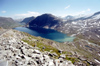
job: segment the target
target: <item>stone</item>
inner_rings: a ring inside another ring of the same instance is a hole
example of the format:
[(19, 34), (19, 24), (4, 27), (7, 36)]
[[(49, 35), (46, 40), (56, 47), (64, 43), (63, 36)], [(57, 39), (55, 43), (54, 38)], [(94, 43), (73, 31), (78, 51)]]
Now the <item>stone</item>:
[(64, 65), (69, 66), (74, 66), (71, 61), (68, 61), (64, 63), (66, 64)]
[(62, 50), (58, 50), (58, 52), (62, 54), (63, 51)]
[(55, 56), (59, 56), (55, 53), (52, 53), (54, 57)]
[(20, 57), (23, 59), (25, 59), (25, 57), (23, 56)]
[(53, 57), (53, 54), (51, 53), (47, 54), (51, 57)]
[(62, 59), (66, 58), (66, 55), (64, 54), (62, 54), (61, 53), (60, 58), (64, 58)]
[(55, 66), (52, 59), (51, 61), (50, 59), (48, 66)]
[(42, 53), (38, 50), (34, 50), (33, 53), (41, 54), (39, 53)]
[(85, 57), (81, 56), (78, 58), (83, 61), (86, 61), (87, 59)]
[(61, 64), (62, 62), (63, 64), (64, 59), (63, 58), (59, 58)]
[(8, 61), (4, 60), (0, 60), (0, 66), (7, 66), (8, 65)]
[(55, 66), (59, 66), (60, 62), (60, 60), (58, 59), (56, 59), (54, 60)]

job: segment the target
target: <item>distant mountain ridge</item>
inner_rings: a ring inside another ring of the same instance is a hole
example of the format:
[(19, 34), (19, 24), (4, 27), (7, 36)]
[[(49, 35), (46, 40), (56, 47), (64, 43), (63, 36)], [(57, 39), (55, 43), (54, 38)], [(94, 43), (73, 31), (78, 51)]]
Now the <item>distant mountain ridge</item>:
[(22, 23), (26, 24), (30, 21), (36, 18), (33, 16), (32, 17), (28, 17), (22, 20), (20, 23)]
[(87, 40), (98, 45), (100, 45), (100, 41), (99, 43), (100, 37), (100, 12), (98, 12), (94, 13), (94, 14), (87, 17), (83, 17), (76, 19), (64, 22), (60, 27), (54, 29), (57, 30), (64, 33), (74, 36)]
[(100, 11), (95, 13), (94, 14), (87, 17), (82, 17), (78, 18), (79, 20), (84, 19), (82, 20), (89, 19), (95, 19), (100, 17)]
[(0, 17), (0, 27), (7, 28), (5, 29), (12, 28), (13, 28), (19, 25), (19, 24), (12, 19), (13, 18), (4, 17)]

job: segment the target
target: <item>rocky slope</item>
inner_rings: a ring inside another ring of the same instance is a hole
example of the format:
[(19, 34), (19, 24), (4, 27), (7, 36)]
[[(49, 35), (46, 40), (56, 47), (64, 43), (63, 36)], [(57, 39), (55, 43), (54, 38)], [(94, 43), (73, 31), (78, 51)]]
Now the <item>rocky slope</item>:
[(74, 66), (74, 65), (79, 66), (91, 66), (89, 65), (95, 66), (100, 65), (100, 57), (99, 59), (100, 55), (100, 47), (92, 45), (93, 44), (88, 44), (88, 42), (84, 40), (75, 40), (75, 42), (70, 42), (60, 43), (50, 40), (39, 37), (32, 36), (26, 33), (17, 31), (15, 30), (6, 30), (2, 28), (0, 30), (0, 55), (1, 53), (0, 60), (0, 64), (3, 66), (3, 65), (14, 66), (44, 66)]
[(5, 29), (13, 28), (17, 26), (18, 26), (20, 25), (11, 18), (4, 17), (0, 17), (0, 27), (7, 28)]
[[(8, 30), (8, 31), (0, 35), (0, 66), (75, 66), (70, 62), (72, 61), (65, 60), (64, 61), (63, 56), (62, 57), (61, 55), (59, 59), (55, 59), (48, 56), (51, 55), (49, 52), (44, 52), (44, 53), (40, 51), (38, 47), (33, 47), (28, 44), (27, 43), (22, 41), (22, 39), (25, 40), (25, 38), (30, 38), (32, 37), (28, 37), (26, 33), (26, 35), (23, 33), (18, 31), (12, 30)], [(33, 42), (34, 40), (34, 42), (38, 40), (36, 39), (32, 39)]]
[(79, 19), (79, 18), (74, 20), (70, 20), (69, 22), (69, 20), (67, 21), (62, 25), (60, 26), (62, 27), (54, 28), (57, 30), (64, 33), (78, 37), (81, 39), (84, 39), (89, 41), (90, 42), (100, 45), (100, 40), (99, 42), (100, 38), (100, 19), (99, 15), (100, 17), (100, 12), (98, 12), (90, 16), (83, 19)]

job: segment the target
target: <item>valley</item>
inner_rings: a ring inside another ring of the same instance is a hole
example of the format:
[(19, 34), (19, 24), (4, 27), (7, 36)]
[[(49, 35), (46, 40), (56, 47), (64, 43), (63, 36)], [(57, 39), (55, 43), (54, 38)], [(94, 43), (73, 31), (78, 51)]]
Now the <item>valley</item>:
[[(5, 64), (9, 64), (9, 66), (13, 65), (16, 66), (25, 66), (23, 65), (29, 66), (33, 65), (40, 66), (41, 64), (44, 66), (44, 65), (48, 65), (52, 62), (52, 66), (55, 66), (60, 65), (61, 66), (66, 63), (67, 66), (88, 66), (96, 66), (100, 65), (100, 40), (99, 42), (100, 38), (100, 19), (98, 18), (97, 18), (100, 13), (98, 12), (90, 16), (85, 18), (80, 18), (74, 19), (76, 18), (63, 19), (55, 16), (51, 14), (44, 14), (34, 18), (32, 17), (26, 19), (25, 23), (21, 24), (24, 26), (24, 25), (27, 27), (17, 27), (13, 29), (5, 29), (1, 27), (0, 30), (0, 46), (1, 50), (0, 51), (2, 56), (0, 58), (1, 59), (0, 63), (1, 65), (3, 61)], [(48, 57), (49, 60), (47, 62), (47, 60), (44, 56)], [(45, 62), (43, 62), (43, 57), (45, 60)], [(26, 51), (30, 52), (31, 53), (26, 53)], [(6, 53), (9, 51), (10, 54)], [(14, 52), (16, 54), (13, 54), (13, 50)], [(17, 59), (21, 59), (17, 61), (16, 61)], [(4, 54), (8, 54), (8, 56), (6, 55)], [(4, 53), (1, 52), (4, 51)], [(40, 54), (41, 56), (41, 57), (39, 56)], [(30, 59), (30, 60), (28, 59), (29, 57)], [(38, 63), (37, 61), (38, 59)], [(23, 32), (20, 32), (21, 31)], [(35, 55), (37, 56), (34, 56)]]
[[(82, 17), (75, 19), (71, 19), (65, 20), (65, 18), (63, 23), (63, 19), (61, 19), (55, 16), (48, 14), (44, 14), (38, 17), (30, 22), (29, 23), (29, 27), (32, 28), (34, 26), (40, 27), (44, 28), (53, 29), (66, 34), (70, 36), (73, 35), (81, 39), (84, 39), (89, 41), (90, 42), (100, 45), (100, 40), (99, 42), (100, 38), (100, 27), (99, 29), (100, 25), (100, 17), (99, 19), (100, 12), (96, 12), (98, 13), (95, 13), (91, 16), (85, 18), (85, 16), (82, 20)], [(46, 20), (44, 22), (46, 23), (40, 23), (44, 20)], [(50, 17), (51, 21), (48, 20)], [(43, 16), (48, 16), (46, 18)], [(43, 20), (42, 19), (43, 17)], [(50, 22), (52, 23), (49, 23)]]
[(100, 66), (100, 6), (100, 0), (0, 0), (0, 66)]

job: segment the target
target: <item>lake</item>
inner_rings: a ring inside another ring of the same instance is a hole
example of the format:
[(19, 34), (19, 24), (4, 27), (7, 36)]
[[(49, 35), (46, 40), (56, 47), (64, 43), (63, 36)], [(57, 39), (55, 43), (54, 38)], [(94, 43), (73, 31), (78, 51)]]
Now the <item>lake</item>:
[(18, 27), (14, 28), (14, 29), (24, 32), (28, 33), (34, 36), (38, 36), (48, 39), (53, 40), (59, 42), (72, 42), (75, 37), (71, 37), (66, 35), (66, 34), (59, 32), (55, 30), (42, 28), (36, 28), (38, 27), (31, 28), (21, 27)]

